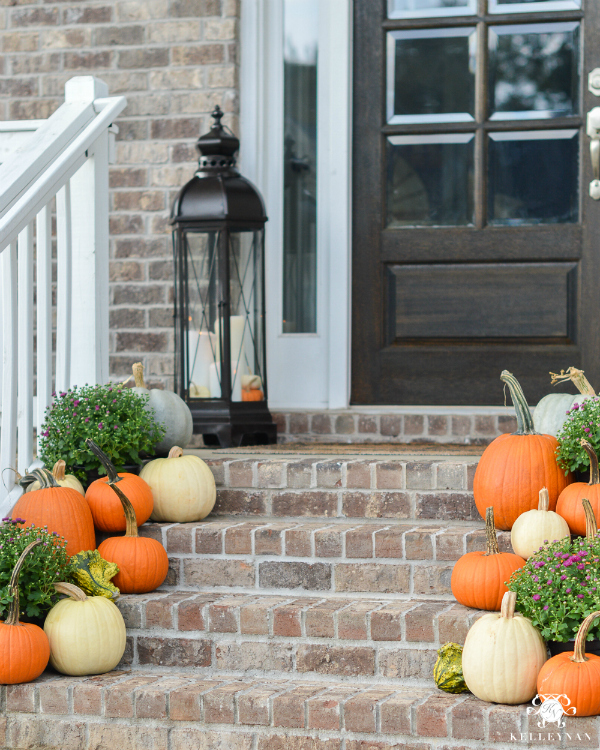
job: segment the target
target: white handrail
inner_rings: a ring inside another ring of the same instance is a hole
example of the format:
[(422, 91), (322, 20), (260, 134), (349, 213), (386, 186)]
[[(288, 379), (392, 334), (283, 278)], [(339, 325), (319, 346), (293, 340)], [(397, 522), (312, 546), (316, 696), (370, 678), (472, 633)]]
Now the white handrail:
[[(105, 382), (108, 376), (108, 175), (110, 125), (126, 105), (125, 97), (107, 97), (107, 84), (92, 77), (72, 78), (65, 87), (65, 104), (45, 122), (8, 123), (0, 132), (32, 131), (31, 135), (0, 167), (0, 342), (3, 368), (0, 431), (0, 517), (7, 515), (20, 491), (14, 487), (14, 473), (5, 469), (26, 470), (33, 460), (33, 430), (35, 418), (39, 437), (45, 409), (50, 404), (52, 383), (64, 390), (76, 382)], [(56, 205), (57, 274), (58, 284), (56, 299), (56, 371), (52, 374), (52, 256), (51, 213)], [(34, 333), (37, 341), (37, 411), (33, 413), (34, 383), (33, 350)], [(37, 268), (35, 298), (37, 309), (34, 332), (34, 247)]]

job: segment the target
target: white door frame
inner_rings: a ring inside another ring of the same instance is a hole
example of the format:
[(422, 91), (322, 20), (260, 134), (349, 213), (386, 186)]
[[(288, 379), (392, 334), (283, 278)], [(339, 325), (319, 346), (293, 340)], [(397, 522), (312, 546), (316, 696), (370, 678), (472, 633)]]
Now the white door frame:
[(282, 332), (283, 286), (283, 0), (243, 0), (241, 4), (241, 79), (240, 83), (241, 133), (241, 164), (243, 174), (256, 184), (264, 196), (269, 220), (266, 231), (267, 354), (269, 404), (273, 409), (306, 408), (346, 409), (350, 399), (351, 288), (352, 22), (352, 0), (326, 0), (319, 3), (319, 38), (317, 84), (317, 334), (291, 334)]

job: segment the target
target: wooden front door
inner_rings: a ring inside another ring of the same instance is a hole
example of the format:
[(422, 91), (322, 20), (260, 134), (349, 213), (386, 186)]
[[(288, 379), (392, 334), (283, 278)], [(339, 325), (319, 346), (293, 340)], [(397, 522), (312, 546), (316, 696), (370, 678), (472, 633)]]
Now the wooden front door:
[(499, 374), (505, 368), (517, 375), (531, 404), (549, 391), (549, 373), (572, 365), (583, 368), (590, 381), (600, 389), (600, 202), (589, 197), (589, 183), (593, 178), (585, 116), (600, 100), (588, 90), (588, 74), (600, 64), (600, 1), (586, 0), (355, 0), (354, 78), (352, 402), (359, 404), (487, 405), (504, 403)]

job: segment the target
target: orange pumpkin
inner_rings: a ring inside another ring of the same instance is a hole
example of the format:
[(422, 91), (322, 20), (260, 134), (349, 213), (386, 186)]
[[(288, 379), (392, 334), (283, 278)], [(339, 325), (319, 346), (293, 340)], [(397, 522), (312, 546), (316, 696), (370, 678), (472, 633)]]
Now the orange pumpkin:
[[(96, 528), (102, 531), (111, 532), (125, 531), (126, 525), (126, 520), (120, 500), (108, 484), (108, 477), (101, 477), (90, 484), (85, 494), (85, 498), (89, 505)], [(151, 487), (139, 476), (129, 473), (118, 473), (121, 481), (119, 486), (131, 503), (135, 511), (138, 526), (146, 522), (153, 511), (153, 499)]]
[(169, 563), (167, 554), (163, 546), (155, 539), (138, 536), (138, 527), (134, 508), (118, 485), (125, 480), (120, 478), (110, 460), (91, 439), (87, 439), (86, 443), (90, 449), (100, 460), (107, 471), (108, 485), (117, 495), (121, 503), (126, 519), (126, 532), (124, 536), (108, 538), (99, 545), (98, 551), (102, 558), (117, 565), (120, 572), (111, 580), (120, 590), (122, 594), (138, 594), (152, 591), (162, 584), (166, 577)]
[(18, 581), (21, 568), (26, 557), (34, 547), (42, 544), (42, 540), (38, 539), (27, 546), (20, 556), (13, 570), (9, 584), (9, 590), (13, 597), (6, 620), (0, 623), (0, 653), (2, 657), (0, 661), (0, 684), (14, 684), (30, 682), (38, 677), (44, 670), (48, 663), (50, 655), (50, 646), (48, 638), (43, 630), (35, 624), (19, 622), (19, 596)]
[(572, 534), (585, 535), (586, 527), (586, 520), (581, 500), (585, 498), (589, 499), (592, 508), (596, 517), (600, 517), (600, 476), (597, 456), (591, 444), (584, 439), (580, 439), (581, 444), (588, 454), (590, 461), (590, 483), (580, 482), (575, 482), (569, 485), (561, 492), (556, 505), (556, 512), (566, 520)]
[(262, 390), (258, 389), (242, 389), (241, 393), (242, 397), (242, 401), (264, 401), (264, 394)]
[(460, 604), (478, 609), (500, 611), (503, 596), (508, 590), (504, 582), (508, 581), (513, 572), (525, 565), (525, 560), (514, 553), (500, 552), (494, 525), (494, 508), (488, 507), (486, 513), (486, 551), (476, 551), (465, 554), (455, 564), (451, 578), (452, 593)]
[(46, 469), (37, 469), (25, 478), (40, 481), (40, 489), (25, 493), (18, 500), (12, 511), (12, 517), (25, 519), (28, 525), (33, 523), (37, 527), (47, 526), (48, 531), (57, 533), (67, 541), (66, 553), (71, 556), (83, 551), (94, 550), (96, 546), (93, 518), (90, 509), (83, 496), (75, 489), (59, 486), (51, 473)]
[(517, 432), (499, 436), (486, 448), (479, 462), (475, 473), (473, 490), (475, 503), (480, 514), (484, 517), (487, 506), (492, 505), (494, 509), (496, 528), (509, 531), (517, 517), (523, 513), (537, 508), (540, 488), (547, 487), (549, 494), (549, 510), (555, 510), (558, 496), (572, 480), (571, 475), (566, 476), (557, 464), (555, 452), (559, 442), (552, 436), (535, 433), (532, 416), (521, 387), (512, 374), (505, 370), (501, 373), (501, 379), (508, 387), (516, 412), (518, 427)]
[(596, 715), (600, 714), (600, 657), (593, 654), (585, 655), (585, 643), (589, 629), (593, 621), (600, 616), (600, 611), (595, 611), (584, 619), (578, 631), (574, 646), (574, 651), (563, 652), (549, 659), (544, 665), (538, 675), (537, 682), (537, 691), (542, 699), (546, 696), (566, 695), (570, 699), (569, 709), (574, 708), (576, 717)]

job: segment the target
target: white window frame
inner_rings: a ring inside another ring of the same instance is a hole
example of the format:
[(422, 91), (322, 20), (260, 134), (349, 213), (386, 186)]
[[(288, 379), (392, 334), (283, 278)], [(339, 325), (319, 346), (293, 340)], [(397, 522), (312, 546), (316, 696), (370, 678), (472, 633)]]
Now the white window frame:
[(350, 309), (351, 289), (352, 19), (352, 0), (331, 0), (319, 3), (319, 22), (317, 128), (317, 334), (291, 334), (282, 332), (283, 307), (283, 0), (244, 0), (241, 4), (241, 62), (240, 101), (241, 171), (254, 182), (263, 194), (269, 219), (266, 228), (266, 290), (267, 356), (269, 403), (271, 409), (316, 408), (340, 409), (349, 406), (350, 390), (351, 318)]

